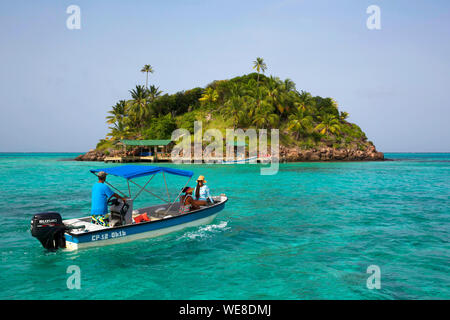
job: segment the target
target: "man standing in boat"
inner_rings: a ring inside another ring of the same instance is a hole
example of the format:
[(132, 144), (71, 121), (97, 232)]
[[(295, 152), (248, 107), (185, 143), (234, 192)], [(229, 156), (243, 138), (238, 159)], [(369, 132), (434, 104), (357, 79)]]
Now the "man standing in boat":
[(109, 198), (114, 197), (121, 199), (125, 204), (126, 199), (115, 193), (105, 184), (107, 174), (103, 170), (97, 174), (98, 178), (98, 182), (93, 185), (92, 192), (92, 200), (91, 211), (92, 217), (91, 222), (99, 225), (108, 226), (108, 222), (105, 216), (108, 212), (108, 208), (107, 203)]

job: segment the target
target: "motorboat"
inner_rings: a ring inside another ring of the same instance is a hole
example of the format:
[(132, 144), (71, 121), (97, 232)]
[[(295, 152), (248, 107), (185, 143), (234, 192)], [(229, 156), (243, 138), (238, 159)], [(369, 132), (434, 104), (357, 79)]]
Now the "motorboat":
[(253, 157), (242, 159), (230, 160), (228, 161), (224, 160), (220, 163), (225, 164), (229, 164), (246, 163), (250, 163), (252, 161), (257, 162), (257, 157), (255, 156)]
[[(179, 212), (181, 191), (173, 201), (167, 200), (148, 189), (149, 184), (155, 175), (162, 173), (168, 196), (169, 191), (165, 174), (180, 176), (189, 178), (184, 186), (187, 186), (193, 175), (192, 171), (156, 166), (132, 165), (124, 165), (114, 167), (89, 170), (95, 175), (102, 171), (108, 174), (125, 179), (128, 186), (128, 193), (123, 192), (108, 182), (104, 182), (127, 199), (124, 203), (121, 199), (112, 198), (108, 199), (109, 211), (109, 223), (107, 227), (93, 222), (91, 215), (79, 218), (63, 220), (60, 214), (56, 212), (45, 212), (35, 214), (31, 221), (31, 234), (39, 240), (44, 248), (52, 250), (60, 248), (70, 250), (123, 243), (141, 239), (156, 237), (187, 228), (211, 223), (219, 212), (223, 210), (228, 199), (225, 194), (212, 197), (214, 202), (183, 214)], [(136, 209), (132, 208), (134, 202), (144, 191), (160, 199), (163, 203)], [(132, 195), (130, 183), (139, 187), (139, 191)], [(136, 182), (136, 179), (145, 177), (149, 178), (144, 184)], [(145, 214), (147, 218), (145, 221), (136, 222), (138, 217)]]

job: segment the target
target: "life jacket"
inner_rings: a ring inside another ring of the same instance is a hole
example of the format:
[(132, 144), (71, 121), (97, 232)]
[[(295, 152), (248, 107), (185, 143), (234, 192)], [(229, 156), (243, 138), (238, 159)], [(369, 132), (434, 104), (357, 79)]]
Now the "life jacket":
[(135, 223), (140, 223), (146, 221), (150, 221), (152, 220), (148, 217), (147, 212), (142, 214), (141, 214), (135, 217), (134, 219)]
[(191, 204), (186, 204), (186, 200), (187, 200), (189, 196), (192, 200), (193, 199), (191, 195), (190, 194), (186, 194), (184, 198), (183, 203), (184, 204), (180, 205), (179, 212), (180, 214), (184, 214), (190, 211), (191, 209)]

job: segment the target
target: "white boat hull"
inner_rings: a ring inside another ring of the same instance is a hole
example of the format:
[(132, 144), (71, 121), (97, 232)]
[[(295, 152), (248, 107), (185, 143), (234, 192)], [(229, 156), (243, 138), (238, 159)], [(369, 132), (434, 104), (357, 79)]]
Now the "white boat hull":
[(70, 251), (86, 248), (102, 246), (124, 243), (143, 239), (152, 238), (160, 236), (181, 230), (185, 228), (197, 226), (210, 223), (216, 218), (217, 214), (212, 215), (201, 219), (178, 225), (166, 228), (136, 234), (104, 240), (81, 243), (72, 242), (66, 240), (66, 246), (65, 250)]

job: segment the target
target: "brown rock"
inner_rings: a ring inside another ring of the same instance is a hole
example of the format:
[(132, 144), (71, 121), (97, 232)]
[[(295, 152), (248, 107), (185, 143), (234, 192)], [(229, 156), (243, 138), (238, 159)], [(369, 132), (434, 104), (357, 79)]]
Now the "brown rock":
[(320, 160), (320, 156), (319, 153), (313, 152), (311, 155), (309, 160), (314, 161), (318, 161)]
[(342, 149), (338, 150), (334, 150), (334, 151), (333, 155), (334, 159), (338, 160), (342, 160), (346, 158), (347, 155), (346, 150)]

